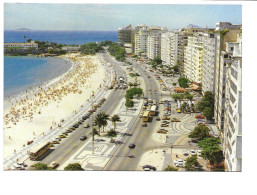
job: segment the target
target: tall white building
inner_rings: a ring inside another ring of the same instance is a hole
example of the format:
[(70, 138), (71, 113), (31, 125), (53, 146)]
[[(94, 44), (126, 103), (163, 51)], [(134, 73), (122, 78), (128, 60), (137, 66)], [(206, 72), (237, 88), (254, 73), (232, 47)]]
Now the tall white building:
[(210, 33), (206, 32), (203, 37), (203, 61), (202, 80), (202, 91), (203, 95), (206, 91), (212, 91), (210, 92), (214, 93), (214, 83), (215, 71), (216, 53), (216, 42), (217, 44), (215, 33), (211, 32)]
[(225, 109), (224, 122), (223, 145), (223, 150), (225, 154), (225, 165), (227, 171), (241, 171), (242, 167), (242, 43), (241, 34), (238, 34), (238, 42), (230, 42), (226, 43), (227, 53), (229, 55), (230, 61), (227, 72), (226, 77), (227, 82), (226, 83), (226, 96)]
[(183, 60), (180, 56), (182, 47), (182, 35), (181, 31), (175, 30), (172, 32), (167, 32), (162, 34), (161, 39), (162, 46), (161, 51), (161, 57), (164, 64), (170, 66), (176, 66), (179, 60), (181, 64)]
[(148, 59), (153, 59), (158, 56), (160, 56), (161, 52), (161, 34), (153, 33), (155, 34), (150, 34), (148, 35), (147, 44), (147, 55)]
[(198, 33), (194, 33), (192, 36), (188, 36), (188, 41), (187, 45), (184, 50), (184, 73), (187, 78), (192, 81), (196, 83), (201, 83), (202, 81), (202, 74), (203, 54), (203, 44), (202, 40), (203, 36), (203, 33), (199, 32)]

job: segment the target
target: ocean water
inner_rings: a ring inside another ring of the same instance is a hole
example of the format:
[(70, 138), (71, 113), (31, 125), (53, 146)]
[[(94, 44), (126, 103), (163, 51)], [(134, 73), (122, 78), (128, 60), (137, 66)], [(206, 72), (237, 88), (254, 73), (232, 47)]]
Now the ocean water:
[(88, 42), (99, 42), (103, 41), (108, 40), (115, 42), (119, 41), (118, 40), (118, 32), (116, 31), (60, 31), (62, 30), (56, 31), (40, 31), (36, 30), (26, 31), (8, 30), (4, 30), (4, 41), (5, 43), (16, 42), (25, 42), (29, 39), (41, 41), (55, 42), (61, 44), (73, 44), (77, 45), (84, 44)]
[[(26, 57), (10, 57), (4, 56), (4, 97), (16, 95), (27, 88), (36, 86), (44, 82), (54, 78), (66, 72), (70, 67), (72, 65), (63, 59), (46, 57), (48, 58)], [(107, 40), (117, 42), (118, 36), (117, 31), (52, 31), (27, 31), (5, 30), (4, 33), (4, 43), (13, 42), (25, 42), (29, 39), (42, 41), (55, 42), (61, 44), (74, 44), (78, 45), (87, 43), (88, 42), (99, 42)]]
[(41, 58), (33, 57), (19, 57), (21, 56), (13, 57), (5, 56), (4, 59), (4, 98), (13, 96), (18, 94), (27, 88), (36, 86), (42, 83), (55, 78), (63, 74), (68, 71), (71, 66), (71, 62), (60, 58), (54, 57)]

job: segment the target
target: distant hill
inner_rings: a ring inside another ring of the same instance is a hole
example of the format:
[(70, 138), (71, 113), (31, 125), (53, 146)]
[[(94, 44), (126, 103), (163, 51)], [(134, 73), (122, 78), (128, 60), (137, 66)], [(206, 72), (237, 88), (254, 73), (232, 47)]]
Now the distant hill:
[(21, 29), (17, 29), (17, 31), (29, 31), (31, 29), (23, 28), (19, 28)]
[(192, 24), (190, 24), (185, 28), (202, 28), (202, 27)]

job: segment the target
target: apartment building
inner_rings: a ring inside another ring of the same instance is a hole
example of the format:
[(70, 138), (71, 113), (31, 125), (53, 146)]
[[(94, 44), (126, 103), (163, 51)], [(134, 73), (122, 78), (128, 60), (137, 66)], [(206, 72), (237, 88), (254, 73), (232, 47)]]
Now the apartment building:
[(237, 42), (237, 34), (241, 32), (241, 28), (240, 28), (236, 25), (238, 28), (236, 29), (224, 29), (220, 31), (217, 32), (216, 37), (216, 46), (215, 50), (216, 55), (214, 85), (214, 97), (215, 101), (214, 110), (214, 116), (217, 127), (221, 130), (225, 129), (224, 128), (224, 114), (226, 83), (226, 76), (228, 64), (230, 64), (231, 60), (229, 56), (226, 52), (226, 43), (229, 42)]
[(170, 66), (174, 66), (178, 64), (178, 60), (180, 65), (181, 64), (183, 60), (183, 58), (181, 58), (182, 48), (182, 35), (181, 31), (175, 30), (172, 32), (167, 32), (162, 34), (161, 39), (161, 57), (164, 64)]
[(242, 36), (241, 32), (238, 36), (238, 42), (230, 42), (226, 43), (226, 51), (229, 56), (230, 60), (230, 64), (228, 64), (227, 72), (226, 77), (226, 100), (225, 104), (224, 125), (224, 131), (222, 135), (223, 148), (225, 159), (225, 166), (227, 171), (241, 171), (242, 167)]
[(216, 50), (215, 50), (217, 42), (216, 37), (214, 31), (210, 32), (209, 30), (209, 32), (205, 32), (203, 35), (203, 60), (202, 79), (202, 91), (203, 95), (206, 91), (211, 91), (213, 94), (214, 92), (214, 83), (215, 71), (216, 54)]
[(126, 43), (132, 43), (133, 36), (133, 32), (134, 30), (131, 25), (128, 25), (128, 26), (121, 28), (118, 29), (118, 44), (122, 45), (122, 46)]
[(25, 43), (4, 43), (4, 52), (13, 51), (18, 52), (22, 52), (30, 50), (33, 51), (38, 51), (38, 44), (33, 42), (29, 43), (29, 42)]
[[(147, 57), (148, 56), (152, 59), (152, 56), (160, 55), (160, 51), (161, 49), (160, 45), (161, 45), (160, 39), (161, 35), (162, 32), (166, 32), (167, 30), (166, 28), (156, 27), (155, 26), (149, 27), (145, 25), (137, 25), (139, 26), (135, 27), (135, 47), (134, 51), (136, 55), (142, 55)], [(149, 54), (148, 54), (148, 50), (151, 53)], [(150, 43), (147, 42), (150, 41)]]
[(192, 35), (188, 36), (188, 42), (186, 47), (185, 45), (184, 54), (184, 75), (190, 80), (196, 83), (201, 83), (202, 79), (202, 74), (203, 54), (203, 43), (202, 41), (203, 37), (203, 33), (201, 32), (197, 32)]

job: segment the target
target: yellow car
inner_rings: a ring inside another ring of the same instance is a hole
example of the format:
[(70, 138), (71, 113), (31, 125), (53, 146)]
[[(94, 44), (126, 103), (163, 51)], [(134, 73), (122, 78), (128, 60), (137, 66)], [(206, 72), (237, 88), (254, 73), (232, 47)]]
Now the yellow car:
[(167, 124), (161, 124), (161, 127), (169, 127), (169, 125)]
[(60, 135), (59, 138), (66, 138), (66, 136), (64, 135)]
[(165, 120), (169, 120), (171, 118), (169, 117), (163, 117), (160, 119)]
[(172, 118), (171, 121), (172, 122), (182, 122), (180, 120), (176, 118)]
[(177, 109), (177, 113), (181, 113), (181, 110), (179, 109)]

